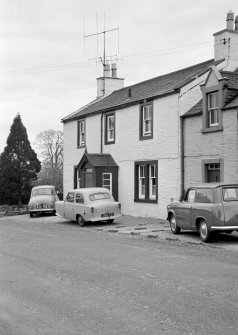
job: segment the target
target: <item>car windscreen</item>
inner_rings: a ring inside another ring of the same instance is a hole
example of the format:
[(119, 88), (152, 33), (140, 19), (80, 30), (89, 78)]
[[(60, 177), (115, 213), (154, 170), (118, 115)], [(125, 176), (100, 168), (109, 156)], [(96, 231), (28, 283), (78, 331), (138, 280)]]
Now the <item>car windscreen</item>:
[(32, 191), (32, 196), (47, 195), (53, 195), (53, 190), (49, 188), (38, 188), (40, 189), (36, 189)]
[(228, 188), (223, 188), (222, 193), (223, 191), (223, 200), (226, 201), (238, 201), (238, 187), (226, 187)]
[(89, 195), (89, 199), (92, 201), (99, 200), (109, 199), (111, 198), (109, 193), (103, 192), (99, 192), (101, 193), (94, 193)]

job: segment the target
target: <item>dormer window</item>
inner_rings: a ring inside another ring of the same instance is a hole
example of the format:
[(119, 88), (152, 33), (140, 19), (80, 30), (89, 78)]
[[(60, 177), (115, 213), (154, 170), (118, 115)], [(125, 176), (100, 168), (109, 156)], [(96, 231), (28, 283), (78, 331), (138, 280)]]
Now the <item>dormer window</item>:
[(224, 105), (224, 100), (226, 85), (227, 80), (223, 77), (215, 66), (213, 66), (210, 71), (205, 82), (201, 87), (202, 92), (203, 96), (202, 103), (203, 123), (201, 133), (207, 133), (214, 132), (223, 130), (222, 109)]
[(207, 95), (207, 104), (208, 122), (208, 127), (212, 127), (220, 125), (219, 124), (219, 113), (218, 96), (218, 92), (213, 92), (208, 94)]

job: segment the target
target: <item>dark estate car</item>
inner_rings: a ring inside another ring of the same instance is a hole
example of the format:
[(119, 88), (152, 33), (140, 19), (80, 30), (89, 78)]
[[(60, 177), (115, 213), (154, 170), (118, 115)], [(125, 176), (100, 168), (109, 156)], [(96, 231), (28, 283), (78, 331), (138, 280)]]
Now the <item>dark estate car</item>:
[(183, 229), (199, 231), (200, 237), (203, 242), (209, 242), (213, 231), (229, 233), (233, 231), (238, 231), (238, 184), (205, 184), (189, 188), (186, 193), (182, 202), (173, 202), (167, 206), (168, 215), (167, 219), (169, 220), (172, 233), (177, 235)]

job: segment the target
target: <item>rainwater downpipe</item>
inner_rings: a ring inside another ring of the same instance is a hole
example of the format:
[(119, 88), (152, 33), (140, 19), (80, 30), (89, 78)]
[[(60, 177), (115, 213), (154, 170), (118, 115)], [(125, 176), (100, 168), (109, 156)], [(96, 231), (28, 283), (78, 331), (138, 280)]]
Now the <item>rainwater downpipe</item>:
[(103, 151), (103, 112), (101, 115), (101, 129), (100, 144), (100, 153), (104, 152)]
[(180, 200), (182, 200), (184, 195), (184, 161), (184, 119), (181, 115), (180, 118), (180, 128), (181, 132), (180, 141), (180, 160), (180, 165), (181, 177)]

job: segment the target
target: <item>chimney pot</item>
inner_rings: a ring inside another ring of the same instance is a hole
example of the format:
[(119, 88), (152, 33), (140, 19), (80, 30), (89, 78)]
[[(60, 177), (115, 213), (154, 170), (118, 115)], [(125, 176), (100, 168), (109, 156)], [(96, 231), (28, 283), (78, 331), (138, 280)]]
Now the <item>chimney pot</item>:
[(238, 31), (238, 15), (236, 15), (235, 20), (235, 30)]
[(109, 64), (105, 64), (104, 69), (104, 77), (110, 77), (110, 65)]
[(234, 30), (234, 13), (233, 11), (229, 11), (227, 14), (227, 20), (226, 18), (227, 24), (227, 29), (230, 30)]
[(112, 63), (111, 68), (112, 74), (112, 78), (117, 78), (117, 64), (116, 63)]

